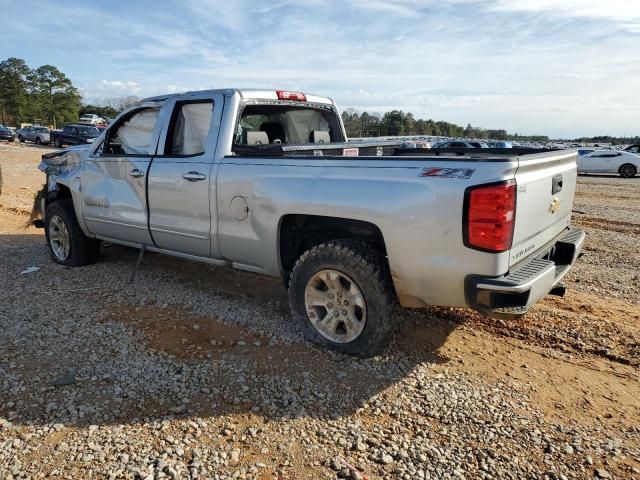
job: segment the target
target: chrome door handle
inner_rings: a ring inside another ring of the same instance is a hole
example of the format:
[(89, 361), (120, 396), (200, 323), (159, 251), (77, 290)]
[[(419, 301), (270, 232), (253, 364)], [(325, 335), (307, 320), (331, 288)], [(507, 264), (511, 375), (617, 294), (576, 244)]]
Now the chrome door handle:
[(193, 171), (191, 171), (183, 175), (183, 178), (191, 182), (200, 181), (207, 179), (206, 175)]
[(134, 169), (129, 172), (130, 176), (134, 177), (135, 178), (139, 178), (143, 176), (144, 176), (144, 172), (138, 169)]

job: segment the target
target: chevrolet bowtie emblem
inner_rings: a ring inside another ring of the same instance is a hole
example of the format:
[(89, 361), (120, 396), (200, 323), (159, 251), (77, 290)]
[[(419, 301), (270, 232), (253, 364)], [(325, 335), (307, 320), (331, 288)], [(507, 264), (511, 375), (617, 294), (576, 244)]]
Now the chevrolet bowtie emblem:
[(553, 214), (554, 213), (560, 208), (560, 201), (558, 198), (554, 198), (550, 205), (549, 210), (549, 212)]

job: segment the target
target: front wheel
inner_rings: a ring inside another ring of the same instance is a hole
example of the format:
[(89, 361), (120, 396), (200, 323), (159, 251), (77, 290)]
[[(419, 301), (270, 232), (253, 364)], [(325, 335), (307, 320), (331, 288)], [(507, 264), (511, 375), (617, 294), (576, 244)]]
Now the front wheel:
[(67, 266), (76, 267), (92, 264), (98, 261), (100, 250), (100, 242), (84, 235), (77, 220), (72, 199), (63, 199), (51, 203), (47, 208), (45, 218), (45, 234), (51, 257), (54, 262)]
[(24, 143), (24, 139), (21, 134), (20, 136), (19, 134), (18, 139), (20, 143)]
[(62, 148), (63, 145), (60, 139), (56, 138), (54, 143), (57, 148)]
[(636, 167), (632, 164), (623, 164), (619, 169), (619, 174), (624, 178), (631, 178), (635, 176), (637, 172), (637, 171)]
[(313, 247), (302, 255), (296, 263), (292, 272), (289, 287), (289, 300), (292, 313), (301, 326), (305, 335), (309, 340), (345, 353), (362, 357), (369, 357), (380, 353), (392, 340), (397, 321), (395, 317), (396, 301), (385, 258), (382, 254), (366, 243), (348, 240), (336, 240)]
[(38, 145), (42, 145), (40, 144), (42, 143), (40, 137), (36, 137), (35, 143)]

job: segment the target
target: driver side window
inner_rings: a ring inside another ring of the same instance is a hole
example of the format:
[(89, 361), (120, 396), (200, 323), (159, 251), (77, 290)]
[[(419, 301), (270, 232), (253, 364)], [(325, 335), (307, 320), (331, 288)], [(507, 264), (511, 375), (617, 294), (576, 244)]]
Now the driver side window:
[(122, 119), (108, 132), (103, 149), (104, 154), (111, 155), (151, 155), (150, 151), (153, 134), (158, 118), (159, 108), (144, 108), (130, 113), (128, 116)]

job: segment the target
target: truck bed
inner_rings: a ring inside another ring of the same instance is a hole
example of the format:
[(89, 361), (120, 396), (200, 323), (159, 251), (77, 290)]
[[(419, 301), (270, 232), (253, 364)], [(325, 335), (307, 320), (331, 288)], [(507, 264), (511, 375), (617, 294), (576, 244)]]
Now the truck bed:
[(503, 148), (457, 148), (437, 149), (415, 148), (403, 148), (402, 143), (388, 141), (384, 142), (376, 141), (367, 142), (359, 141), (322, 144), (279, 144), (257, 145), (234, 145), (233, 152), (241, 156), (263, 156), (276, 157), (309, 156), (338, 157), (362, 157), (367, 158), (376, 157), (453, 157), (463, 156), (472, 159), (484, 159), (488, 157), (495, 157), (495, 160), (505, 159), (529, 155), (563, 151), (554, 149), (538, 149), (527, 147)]

